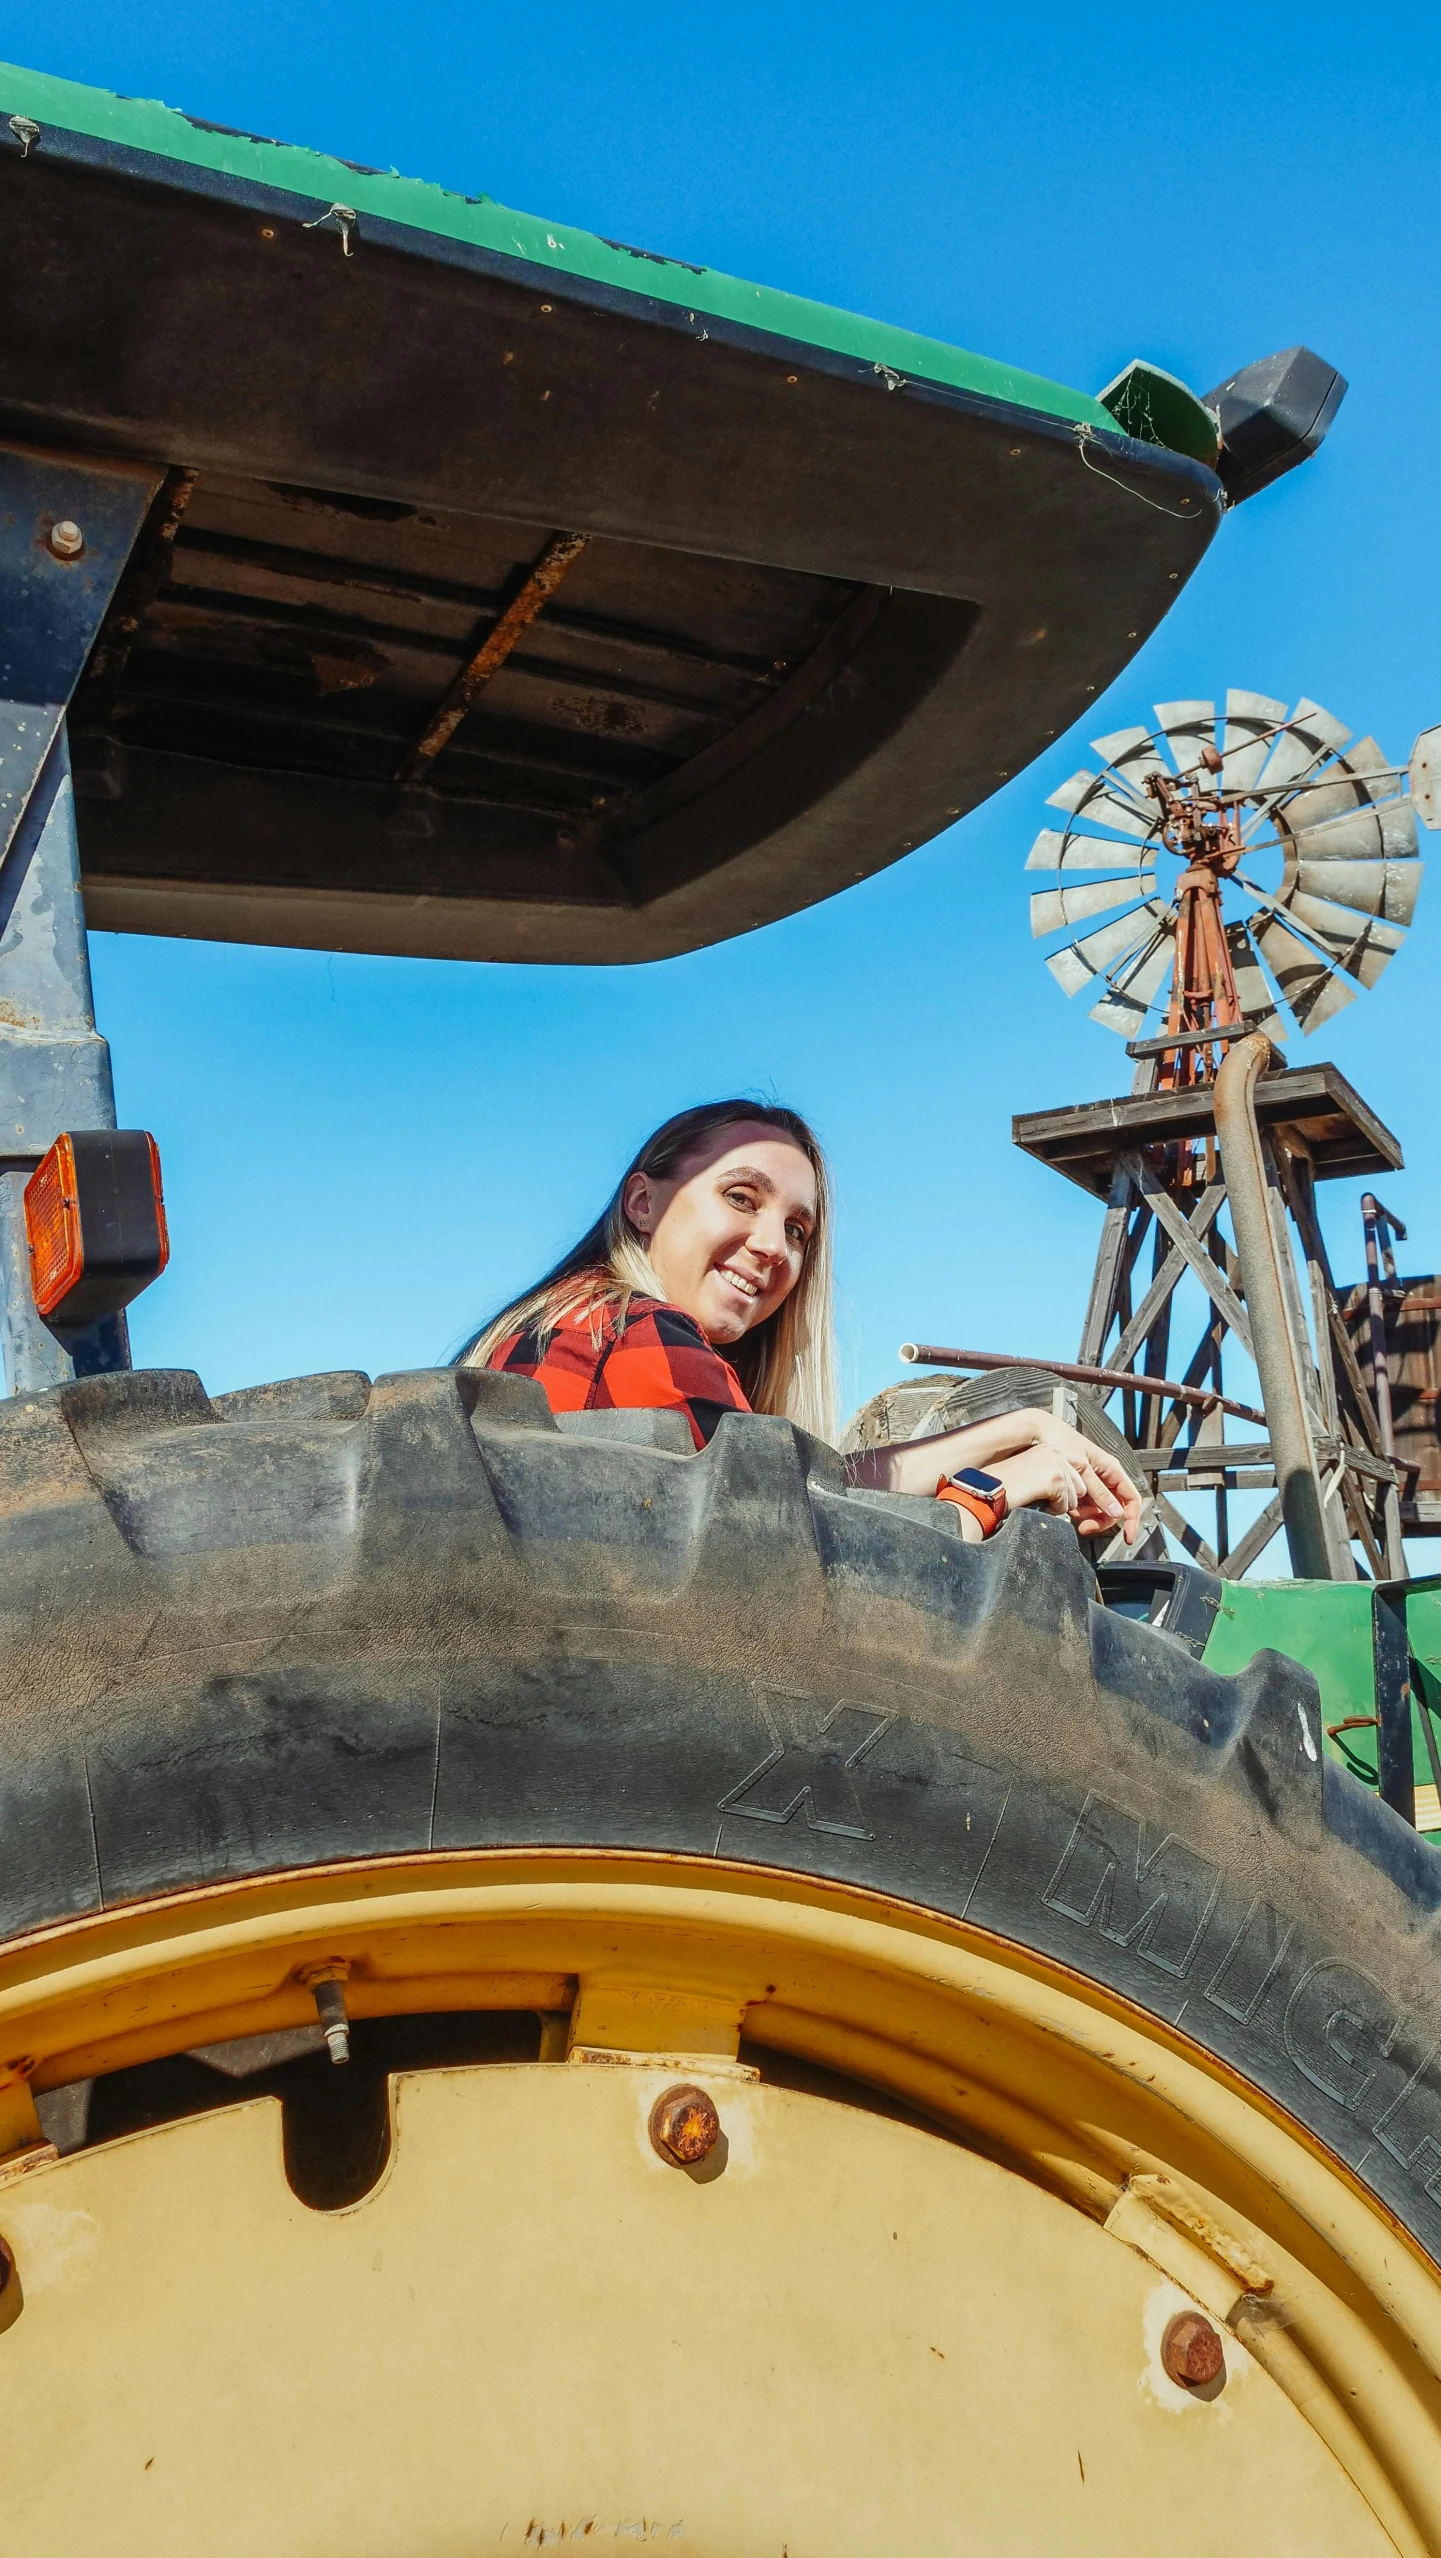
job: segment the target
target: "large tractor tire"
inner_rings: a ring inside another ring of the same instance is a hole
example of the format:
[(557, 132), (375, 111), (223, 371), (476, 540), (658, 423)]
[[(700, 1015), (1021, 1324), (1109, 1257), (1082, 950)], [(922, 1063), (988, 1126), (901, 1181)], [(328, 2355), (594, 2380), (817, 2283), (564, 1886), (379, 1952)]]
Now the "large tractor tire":
[(1441, 2550), (1441, 2033), (1435, 1853), (1322, 1754), (1315, 1682), (1277, 1654), (1220, 1678), (1166, 1636), (1105, 1611), (1071, 1530), (1027, 1513), (974, 1549), (937, 1505), (847, 1492), (836, 1455), (777, 1421), (731, 1416), (699, 1456), (672, 1415), (553, 1420), (528, 1382), (452, 1372), (310, 1378), (215, 1400), (184, 1373), (100, 1377), (0, 1407), (0, 2467), (16, 2549), (63, 2558), (101, 2535), (115, 2558), (445, 2558), (573, 2540), (678, 2542), (701, 2558), (866, 2558), (905, 2543), (952, 2551), (1209, 2552)]

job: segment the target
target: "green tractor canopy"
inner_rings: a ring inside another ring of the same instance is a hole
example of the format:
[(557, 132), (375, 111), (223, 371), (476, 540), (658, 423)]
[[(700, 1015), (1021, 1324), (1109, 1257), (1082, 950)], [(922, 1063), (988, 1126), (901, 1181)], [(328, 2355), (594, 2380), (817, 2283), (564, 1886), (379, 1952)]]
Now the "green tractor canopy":
[(1134, 366), (1110, 396), (1131, 432), (1096, 398), (918, 336), (428, 185), (230, 132), (177, 112), (16, 69), (0, 71), (0, 202), (11, 248), (1, 435), (45, 453), (139, 462), (165, 475), (71, 711), (87, 917), (104, 928), (431, 955), (614, 963), (710, 943), (803, 907), (898, 859), (976, 804), (1080, 716), (1146, 638), (1203, 554), (1224, 507), (1216, 415), (1152, 369)]

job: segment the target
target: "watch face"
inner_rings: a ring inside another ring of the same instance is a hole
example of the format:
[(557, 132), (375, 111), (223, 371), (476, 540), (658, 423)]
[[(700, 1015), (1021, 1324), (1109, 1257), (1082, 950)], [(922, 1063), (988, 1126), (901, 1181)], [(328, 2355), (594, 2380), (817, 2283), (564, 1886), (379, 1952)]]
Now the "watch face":
[(989, 1501), (1002, 1493), (1004, 1489), (1001, 1479), (978, 1468), (965, 1468), (956, 1471), (949, 1479), (955, 1484), (973, 1492)]

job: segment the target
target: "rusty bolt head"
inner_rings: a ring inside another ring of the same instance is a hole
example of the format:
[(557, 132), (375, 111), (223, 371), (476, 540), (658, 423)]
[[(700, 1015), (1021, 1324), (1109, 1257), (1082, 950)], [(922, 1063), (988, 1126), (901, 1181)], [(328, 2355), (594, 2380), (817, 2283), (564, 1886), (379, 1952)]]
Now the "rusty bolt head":
[(78, 557), (83, 551), (85, 546), (83, 534), (78, 524), (69, 519), (61, 519), (52, 526), (49, 536), (49, 545), (56, 557), (67, 561)]
[(1161, 2347), (1161, 2361), (1168, 2376), (1180, 2386), (1194, 2390), (1203, 2389), (1223, 2377), (1225, 2368), (1223, 2342), (1214, 2324), (1197, 2312), (1184, 2312), (1172, 2318), (1165, 2330)]
[(710, 2097), (696, 2085), (681, 2084), (664, 2091), (654, 2104), (648, 2123), (653, 2146), (667, 2162), (682, 2166), (695, 2165), (709, 2155), (719, 2138), (721, 2126), (718, 2112)]

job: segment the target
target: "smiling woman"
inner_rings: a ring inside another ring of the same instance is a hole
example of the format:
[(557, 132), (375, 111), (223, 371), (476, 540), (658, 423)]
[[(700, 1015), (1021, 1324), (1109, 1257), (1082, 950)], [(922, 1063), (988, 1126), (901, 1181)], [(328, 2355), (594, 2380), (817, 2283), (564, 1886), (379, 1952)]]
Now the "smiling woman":
[[(699, 1106), (668, 1121), (645, 1142), (598, 1221), (544, 1278), (485, 1325), (460, 1354), (460, 1363), (537, 1378), (555, 1413), (631, 1408), (682, 1410), (698, 1448), (706, 1446), (726, 1411), (776, 1414), (825, 1439), (835, 1436), (828, 1182), (823, 1150), (803, 1119), (787, 1109), (734, 1099)], [(855, 1452), (845, 1462), (856, 1488), (936, 1496), (954, 1504), (968, 1542), (993, 1533), (1010, 1507), (1037, 1506), (1068, 1517), (1083, 1535), (1106, 1533), (1122, 1522), (1131, 1542), (1140, 1516), (1136, 1490), (1121, 1466), (1049, 1413), (1026, 1410), (910, 1443)]]
[(461, 1354), (461, 1363), (536, 1375), (555, 1411), (668, 1407), (685, 1409), (698, 1447), (708, 1443), (724, 1410), (767, 1412), (789, 1419), (818, 1436), (831, 1437), (835, 1426), (828, 1181), (820, 1143), (796, 1112), (742, 1100), (725, 1100), (681, 1112), (648, 1137), (597, 1222), (536, 1286), (490, 1321)]

